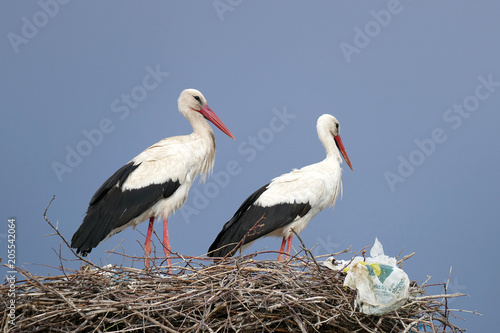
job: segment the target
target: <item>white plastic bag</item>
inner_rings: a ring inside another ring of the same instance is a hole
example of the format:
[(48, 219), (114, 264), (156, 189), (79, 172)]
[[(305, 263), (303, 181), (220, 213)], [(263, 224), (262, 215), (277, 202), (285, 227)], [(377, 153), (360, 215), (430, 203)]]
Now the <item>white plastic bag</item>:
[(334, 258), (330, 257), (323, 264), (331, 269), (338, 270), (343, 269), (347, 274), (344, 283), (344, 287), (348, 287), (353, 290), (357, 290), (357, 296), (355, 302), (355, 306), (360, 308), (361, 311), (366, 314), (381, 315), (394, 310), (402, 306), (408, 297), (409, 279), (406, 273), (401, 269), (396, 266), (396, 259), (385, 255), (383, 251), (382, 245), (377, 238), (370, 252), (371, 258), (367, 258), (364, 262), (362, 257), (355, 257), (348, 266), (348, 261), (342, 261), (335, 265), (333, 265)]

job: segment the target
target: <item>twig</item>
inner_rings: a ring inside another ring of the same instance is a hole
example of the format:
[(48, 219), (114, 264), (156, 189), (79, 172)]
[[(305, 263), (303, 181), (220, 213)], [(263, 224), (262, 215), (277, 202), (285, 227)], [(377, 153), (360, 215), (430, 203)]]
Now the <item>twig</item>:
[(314, 263), (318, 271), (321, 271), (321, 269), (316, 260), (314, 256), (310, 250), (306, 248), (306, 247), (304, 243), (300, 237), (295, 231), (293, 228), (291, 230), (299, 240), (301, 242), (301, 246), (304, 251), (308, 254)]
[[(221, 260), (222, 261), (226, 260), (227, 258), (232, 256), (243, 244), (244, 246), (244, 242), (249, 234), (253, 231), (254, 231), (262, 219), (264, 219), (265, 215), (264, 213), (262, 216), (254, 225), (244, 236), (229, 253), (224, 256)], [(232, 244), (228, 244), (224, 246), (229, 246), (233, 244), (235, 243), (232, 243)], [(218, 250), (220, 249), (215, 249)]]
[(412, 254), (406, 255), (401, 259), (398, 262), (397, 260), (397, 265), (399, 265), (399, 268), (403, 268), (402, 267), (403, 262), (415, 255), (415, 252), (410, 253)]
[(105, 270), (89, 261), (85, 259), (74, 251), (71, 247), (70, 245), (55, 226), (51, 223), (47, 217), (47, 213), (48, 209), (52, 203), (55, 199), (56, 195), (53, 195), (53, 196), (49, 203), (45, 209), (43, 216), (45, 220), (49, 225), (56, 233), (66, 245), (70, 250), (77, 258), (91, 266), (101, 270), (106, 271), (112, 273), (112, 272)]

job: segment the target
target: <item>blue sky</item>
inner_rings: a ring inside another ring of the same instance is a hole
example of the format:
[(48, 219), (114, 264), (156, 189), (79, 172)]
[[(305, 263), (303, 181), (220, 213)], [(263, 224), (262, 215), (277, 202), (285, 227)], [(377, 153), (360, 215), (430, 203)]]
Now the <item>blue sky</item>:
[[(192, 129), (176, 108), (178, 95), (185, 88), (200, 89), (213, 109), (236, 137), (235, 142), (216, 129), (217, 153), (213, 176), (205, 184), (195, 183), (184, 208), (169, 219), (172, 249), (186, 255), (203, 255), (223, 225), (250, 193), (282, 173), (322, 160), (326, 154), (317, 137), (315, 125), (320, 114), (331, 113), (341, 122), (341, 135), (355, 171), (343, 164), (343, 196), (334, 209), (321, 212), (300, 235), (315, 254), (329, 254), (351, 246), (355, 251), (379, 238), (388, 255), (417, 253), (404, 267), (412, 280), (445, 283), (452, 267), (449, 292), (465, 292), (472, 297), (453, 300), (450, 307), (480, 311), (484, 317), (463, 314), (466, 322), (456, 321), (461, 326), (477, 332), (493, 327), (500, 289), (495, 282), (500, 271), (495, 258), (500, 230), (497, 208), (500, 192), (498, 131), (500, 98), (500, 70), (499, 3), (491, 0), (477, 4), (466, 1), (378, 1), (321, 3), (314, 5), (305, 1), (105, 1), (40, 0), (0, 2), (0, 144), (3, 157), (0, 197), (3, 225), (0, 229), (0, 257), (7, 258), (8, 218), (16, 218), (16, 262), (37, 274), (54, 273), (46, 265), (59, 266), (55, 251), (61, 242), (43, 220), (43, 211), (54, 194), (56, 198), (47, 215), (68, 240), (80, 225), (92, 194), (116, 170), (150, 145), (165, 137), (189, 133)], [(141, 255), (147, 223), (134, 230), (126, 230), (94, 249), (89, 258), (99, 264), (121, 261), (105, 252), (121, 244), (129, 255)], [(270, 238), (256, 242), (246, 253), (264, 249), (279, 250), (280, 240)], [(65, 266), (78, 268), (79, 262), (65, 262)], [(442, 293), (437, 286), (431, 293)]]

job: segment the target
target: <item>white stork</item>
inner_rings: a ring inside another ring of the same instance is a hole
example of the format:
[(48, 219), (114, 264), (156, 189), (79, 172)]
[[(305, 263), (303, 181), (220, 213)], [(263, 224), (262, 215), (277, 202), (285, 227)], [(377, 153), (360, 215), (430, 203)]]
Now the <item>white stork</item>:
[(203, 95), (195, 89), (186, 89), (180, 95), (178, 102), (179, 111), (191, 124), (193, 131), (190, 135), (178, 136), (164, 139), (149, 147), (117, 171), (103, 183), (92, 198), (82, 224), (72, 237), (71, 246), (85, 256), (102, 241), (130, 226), (134, 228), (145, 220), (150, 219), (145, 244), (145, 266), (149, 267), (149, 256), (152, 250), (151, 241), (154, 219), (161, 216), (163, 220), (163, 247), (169, 268), (171, 264), (169, 256), (171, 250), (168, 232), (168, 217), (185, 203), (189, 190), (197, 175), (201, 175), (203, 181), (212, 170), (215, 157), (215, 142), (213, 130), (205, 119), (209, 120), (223, 132), (234, 139), (234, 137), (208, 105)]
[(274, 236), (283, 238), (278, 261), (282, 261), (282, 255), (287, 241), (286, 258), (290, 255), (291, 246), (293, 235), (292, 229), (297, 233), (301, 232), (315, 215), (329, 206), (333, 208), (342, 186), (341, 181), (341, 153), (352, 171), (352, 166), (339, 135), (339, 123), (336, 118), (328, 114), (324, 114), (317, 120), (317, 130), (319, 138), (326, 150), (326, 158), (322, 161), (274, 178), (270, 183), (263, 186), (247, 198), (239, 208), (231, 219), (226, 223), (209, 249), (208, 255), (212, 257), (223, 257), (234, 254), (239, 247), (243, 251), (259, 237)]

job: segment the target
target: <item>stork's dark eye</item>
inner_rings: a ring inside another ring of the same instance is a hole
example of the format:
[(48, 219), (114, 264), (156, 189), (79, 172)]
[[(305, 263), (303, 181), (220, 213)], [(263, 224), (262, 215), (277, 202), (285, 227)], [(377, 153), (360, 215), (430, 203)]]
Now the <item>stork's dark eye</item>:
[(193, 96), (197, 101), (201, 103), (201, 100), (199, 96)]
[(337, 132), (339, 129), (339, 123), (336, 123)]

